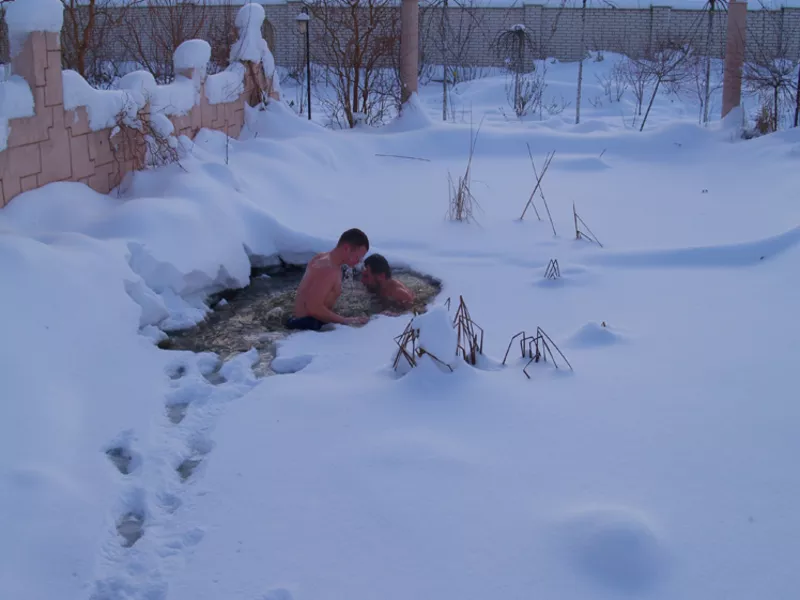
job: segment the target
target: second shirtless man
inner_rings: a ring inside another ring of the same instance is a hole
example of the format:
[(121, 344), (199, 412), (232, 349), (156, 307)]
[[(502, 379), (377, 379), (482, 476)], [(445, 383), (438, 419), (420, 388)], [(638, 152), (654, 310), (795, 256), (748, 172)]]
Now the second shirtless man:
[(351, 325), (363, 324), (368, 321), (368, 317), (342, 317), (331, 310), (342, 292), (342, 264), (352, 268), (360, 262), (369, 250), (369, 240), (363, 231), (354, 228), (344, 232), (340, 237), (336, 247), (331, 251), (318, 254), (309, 262), (303, 277), (297, 289), (293, 315), (287, 322), (287, 328), (292, 329), (318, 330), (325, 325), (332, 323)]

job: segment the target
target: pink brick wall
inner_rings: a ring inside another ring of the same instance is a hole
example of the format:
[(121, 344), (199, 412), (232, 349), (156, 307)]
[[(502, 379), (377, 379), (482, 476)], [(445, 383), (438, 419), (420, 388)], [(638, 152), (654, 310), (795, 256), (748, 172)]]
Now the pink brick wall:
[[(28, 81), (35, 101), (35, 117), (9, 120), (9, 135), (6, 150), (0, 152), (0, 207), (4, 207), (18, 194), (58, 181), (73, 181), (85, 183), (97, 192), (108, 193), (119, 184), (127, 173), (144, 168), (146, 155), (143, 132), (123, 126), (113, 137), (111, 129), (91, 131), (85, 106), (70, 111), (64, 108), (59, 34), (36, 32), (28, 37), (21, 52), (12, 60), (13, 72)], [(244, 92), (233, 102), (211, 105), (201, 89), (201, 102), (192, 109), (188, 115), (171, 117), (177, 135), (185, 135), (192, 139), (201, 128), (220, 130), (232, 137), (238, 136), (244, 124), (244, 107), (255, 89), (270, 89), (260, 67), (247, 69)], [(139, 117), (147, 119), (148, 113), (142, 112)]]

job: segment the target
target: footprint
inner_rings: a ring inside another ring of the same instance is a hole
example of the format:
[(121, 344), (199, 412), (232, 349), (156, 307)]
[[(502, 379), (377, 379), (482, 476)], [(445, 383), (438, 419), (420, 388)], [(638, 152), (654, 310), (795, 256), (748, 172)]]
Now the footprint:
[(225, 382), (225, 378), (219, 372), (223, 364), (218, 355), (210, 352), (204, 352), (196, 355), (197, 366), (199, 371), (206, 381), (214, 385), (218, 385)]
[(202, 461), (202, 457), (190, 457), (181, 462), (176, 469), (180, 476), (183, 483), (191, 477), (195, 470), (200, 464)]
[(226, 382), (226, 380), (219, 371), (218, 369), (207, 374), (203, 374), (204, 379), (209, 383), (213, 385), (220, 385)]
[(141, 513), (135, 512), (129, 512), (124, 515), (117, 524), (117, 530), (119, 534), (124, 540), (122, 546), (128, 548), (132, 547), (143, 535), (144, 531), (144, 517)]
[(159, 503), (163, 508), (166, 512), (172, 514), (176, 512), (178, 508), (182, 505), (182, 501), (177, 495), (167, 492), (163, 492), (158, 495)]
[(166, 409), (167, 415), (172, 423), (176, 425), (180, 423), (185, 417), (188, 409), (189, 403), (185, 402), (178, 402), (180, 403), (167, 404)]
[(176, 468), (183, 482), (187, 481), (192, 475), (203, 459), (213, 448), (213, 442), (207, 437), (199, 433), (189, 441), (189, 447), (191, 454), (179, 464)]
[(184, 364), (181, 364), (170, 367), (168, 370), (168, 374), (171, 380), (177, 380), (185, 376), (187, 372), (187, 368)]
[(122, 475), (128, 475), (132, 470), (133, 455), (126, 447), (118, 446), (106, 450), (106, 454), (110, 460)]

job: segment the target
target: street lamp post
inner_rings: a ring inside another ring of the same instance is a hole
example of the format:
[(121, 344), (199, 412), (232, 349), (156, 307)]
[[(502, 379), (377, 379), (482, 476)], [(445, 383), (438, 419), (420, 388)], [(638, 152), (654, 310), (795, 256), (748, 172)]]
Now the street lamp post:
[(310, 29), (309, 25), (310, 17), (307, 7), (303, 7), (301, 13), (297, 15), (296, 19), (301, 35), (305, 35), (306, 55), (307, 103), (308, 120), (311, 120), (311, 97), (310, 80), (311, 76), (310, 63)]

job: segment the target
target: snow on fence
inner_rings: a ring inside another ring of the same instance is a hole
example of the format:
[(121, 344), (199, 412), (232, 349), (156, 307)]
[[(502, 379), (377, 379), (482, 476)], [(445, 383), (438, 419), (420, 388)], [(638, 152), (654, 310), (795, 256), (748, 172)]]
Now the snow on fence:
[(212, 48), (203, 40), (188, 40), (175, 50), (174, 61), (176, 77), (169, 85), (157, 85), (151, 74), (144, 71), (133, 72), (121, 79), (116, 90), (93, 89), (76, 71), (62, 70), (60, 37), (63, 9), (60, 0), (28, 0), (10, 4), (7, 9), (11, 58), (11, 75), (0, 83), (0, 208), (8, 204), (17, 194), (58, 181), (81, 181), (100, 193), (107, 193), (119, 185), (126, 174), (168, 159), (178, 146), (178, 136), (193, 138), (201, 128), (215, 129), (236, 138), (244, 123), (245, 103), (254, 106), (280, 94), (277, 78), (273, 80), (275, 65), (270, 51), (260, 32), (265, 15), (262, 6), (252, 3), (241, 8), (235, 22), (240, 36), (231, 49), (231, 64), (225, 71), (208, 77), (206, 71)]

